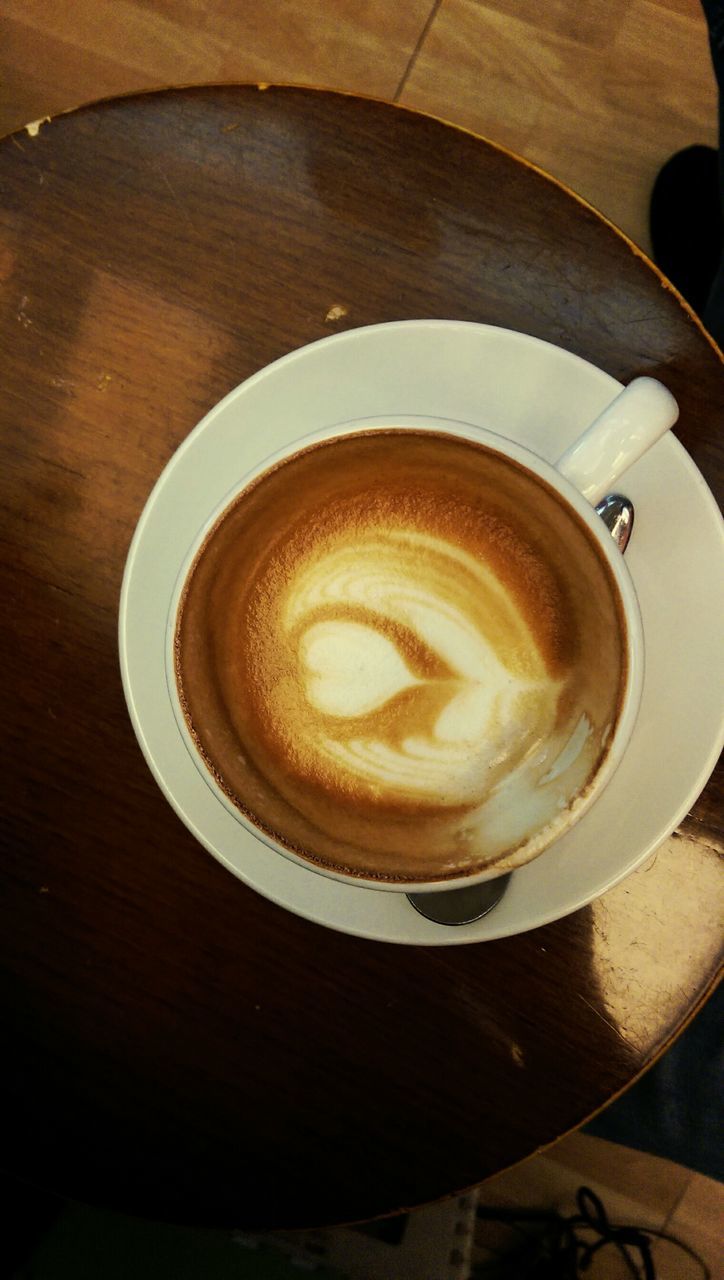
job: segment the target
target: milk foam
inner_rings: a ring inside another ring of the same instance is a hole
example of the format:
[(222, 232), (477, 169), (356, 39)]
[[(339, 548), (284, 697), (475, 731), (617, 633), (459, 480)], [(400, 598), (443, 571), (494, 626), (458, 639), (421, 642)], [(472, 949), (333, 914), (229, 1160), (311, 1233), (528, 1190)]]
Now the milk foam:
[(322, 713), (342, 718), (351, 718), (366, 714), (380, 707), (393, 696), (420, 683), (412, 674), (394, 644), (368, 625), (341, 619), (318, 622), (307, 629), (301, 637), (300, 650), (307, 698), (314, 709)]
[(288, 740), (301, 766), (316, 778), (322, 773), (348, 794), (361, 786), (369, 794), (443, 807), (478, 804), (500, 777), (552, 734), (561, 682), (549, 675), (519, 604), (489, 567), (443, 537), (392, 527), (363, 532), (358, 527), (332, 536), (296, 564), (281, 585), (277, 646), (288, 651), (278, 669), (297, 671), (298, 693), (294, 715), (284, 679), (284, 706), (271, 688), (271, 711), (283, 716)]
[(433, 433), (389, 430), (315, 444), (267, 472), (224, 513), (198, 552), (182, 597), (174, 642), (176, 671), (184, 715), (199, 752), (228, 799), (274, 840), (317, 864), (364, 877), (402, 881), (440, 879), (506, 859), (566, 822), (566, 813), (588, 795), (619, 713), (626, 674), (625, 629), (615, 584), (584, 525), (523, 469), (484, 447)]

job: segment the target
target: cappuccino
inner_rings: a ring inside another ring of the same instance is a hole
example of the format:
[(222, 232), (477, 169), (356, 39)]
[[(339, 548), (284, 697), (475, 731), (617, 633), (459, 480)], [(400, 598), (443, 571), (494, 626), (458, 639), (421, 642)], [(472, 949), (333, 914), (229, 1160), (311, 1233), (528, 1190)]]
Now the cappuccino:
[(355, 433), (309, 446), (274, 466), (247, 487), (223, 512), (197, 552), (184, 586), (176, 621), (174, 659), (179, 700), (195, 750), (225, 795), (262, 833), (314, 865), (361, 879), (394, 882), (437, 881), (477, 873), (559, 824), (592, 784), (604, 760), (620, 713), (626, 680), (626, 630), (618, 588), (591, 532), (555, 490), (515, 461), (483, 445), (442, 432), (393, 429)]

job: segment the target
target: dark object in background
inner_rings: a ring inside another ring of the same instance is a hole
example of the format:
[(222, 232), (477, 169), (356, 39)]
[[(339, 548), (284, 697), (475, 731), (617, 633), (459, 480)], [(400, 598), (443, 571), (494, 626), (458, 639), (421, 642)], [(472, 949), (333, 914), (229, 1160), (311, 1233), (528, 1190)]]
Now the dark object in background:
[(585, 1132), (668, 1159), (715, 1179), (724, 1182), (724, 1020), (724, 986), (720, 986), (676, 1042), (635, 1085), (586, 1125)]
[(650, 226), (654, 260), (698, 314), (703, 315), (720, 262), (723, 245), (721, 213), (719, 199), (718, 155), (716, 150), (708, 146), (693, 145), (673, 155), (659, 172), (652, 193), (650, 209)]

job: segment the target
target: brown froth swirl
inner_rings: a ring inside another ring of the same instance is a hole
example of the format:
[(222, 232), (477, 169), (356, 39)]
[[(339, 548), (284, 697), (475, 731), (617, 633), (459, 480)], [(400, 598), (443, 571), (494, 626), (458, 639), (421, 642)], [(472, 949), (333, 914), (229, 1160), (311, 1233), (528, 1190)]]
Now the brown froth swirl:
[(584, 525), (549, 487), (492, 449), (438, 433), (389, 429), (337, 438), (308, 448), (279, 464), (249, 486), (216, 523), (193, 563), (179, 607), (175, 644), (177, 682), (184, 714), (200, 752), (224, 791), (261, 829), (311, 861), (371, 878), (439, 879), (477, 869), (502, 856), (556, 816), (587, 786), (600, 764), (620, 708), (625, 669), (623, 622), (615, 584)]

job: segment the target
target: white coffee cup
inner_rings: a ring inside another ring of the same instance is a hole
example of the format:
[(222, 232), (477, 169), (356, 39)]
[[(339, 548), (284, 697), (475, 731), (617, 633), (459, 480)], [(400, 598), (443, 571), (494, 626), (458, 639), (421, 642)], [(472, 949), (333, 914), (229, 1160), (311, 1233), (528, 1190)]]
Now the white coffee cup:
[[(574, 825), (599, 796), (622, 759), (634, 728), (642, 691), (644, 667), (644, 642), (640, 613), (633, 584), (624, 560), (593, 505), (614, 487), (621, 475), (678, 419), (677, 403), (664, 386), (651, 378), (638, 378), (625, 388), (553, 467), (524, 447), (491, 432), (461, 422), (404, 415), (387, 415), (383, 418), (354, 420), (332, 426), (296, 441), (245, 476), (236, 489), (210, 517), (189, 552), (170, 607), (167, 659), (170, 689), (178, 724), (188, 747), (207, 783), (237, 820), (272, 849), (311, 870), (346, 883), (369, 884), (379, 889), (407, 892), (459, 888), (499, 875), (534, 859)], [(626, 682), (616, 725), (604, 759), (591, 783), (560, 814), (547, 821), (527, 839), (483, 869), (458, 876), (419, 881), (371, 878), (347, 873), (306, 858), (272, 838), (236, 807), (206, 767), (189, 732), (174, 681), (174, 622), (187, 574), (201, 544), (235, 496), (275, 465), (313, 444), (357, 433), (394, 428), (448, 433), (483, 445), (517, 463), (554, 490), (587, 526), (616, 583), (625, 620)]]

